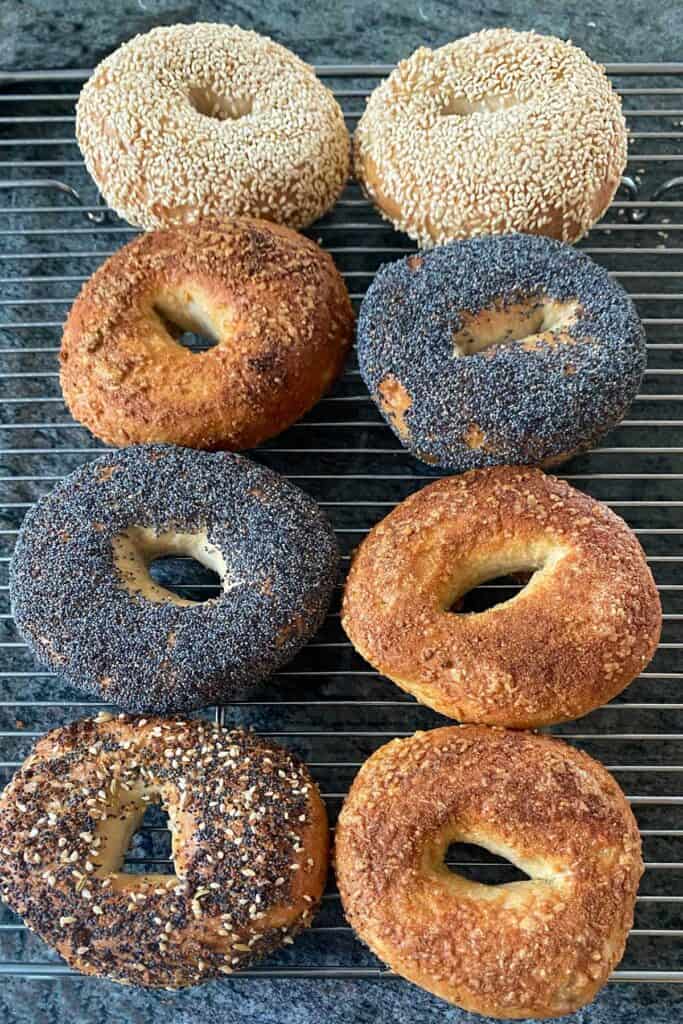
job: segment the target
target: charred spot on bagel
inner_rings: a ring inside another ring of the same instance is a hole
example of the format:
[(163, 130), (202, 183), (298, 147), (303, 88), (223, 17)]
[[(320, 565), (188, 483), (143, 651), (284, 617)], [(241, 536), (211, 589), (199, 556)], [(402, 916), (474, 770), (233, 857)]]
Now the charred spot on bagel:
[[(271, 375), (276, 372), (286, 376), (286, 361), (281, 348), (271, 348), (249, 358), (247, 362), (249, 369), (258, 374)], [(276, 383), (280, 384), (282, 380), (278, 379)]]

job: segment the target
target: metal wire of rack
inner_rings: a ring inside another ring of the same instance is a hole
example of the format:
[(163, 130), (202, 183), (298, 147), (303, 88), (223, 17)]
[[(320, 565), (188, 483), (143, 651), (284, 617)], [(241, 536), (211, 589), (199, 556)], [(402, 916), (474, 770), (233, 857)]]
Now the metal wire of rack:
[[(653, 662), (622, 696), (580, 721), (551, 730), (605, 762), (626, 790), (642, 831), (646, 868), (626, 955), (612, 979), (621, 982), (683, 982), (683, 700), (681, 696), (683, 636), (683, 522), (683, 340), (683, 244), (683, 64), (612, 64), (606, 68), (624, 98), (631, 138), (627, 176), (608, 214), (580, 245), (631, 291), (648, 331), (649, 364), (642, 389), (626, 420), (596, 449), (562, 468), (561, 475), (618, 510), (638, 533), (658, 583), (665, 614), (662, 642)], [(83, 697), (50, 672), (39, 671), (15, 629), (9, 604), (7, 570), (18, 528), (25, 511), (61, 477), (104, 448), (69, 416), (60, 395), (57, 362), (62, 321), (80, 286), (104, 258), (135, 232), (103, 206), (85, 171), (74, 138), (74, 103), (87, 71), (0, 73), (0, 636), (0, 787), (6, 783), (43, 731), (107, 705)], [(308, 762), (326, 798), (332, 822), (357, 767), (373, 750), (394, 736), (444, 724), (444, 718), (415, 703), (361, 660), (342, 633), (336, 604), (318, 637), (253, 700), (205, 712), (224, 722), (250, 726), (291, 746)], [(310, 492), (331, 515), (346, 559), (368, 528), (401, 499), (439, 474), (404, 453), (368, 398), (353, 358), (340, 382), (302, 421), (252, 454)], [(279, 956), (236, 977), (380, 978), (393, 976), (353, 936), (344, 920), (332, 878), (315, 926)], [(309, 232), (332, 253), (357, 304), (379, 265), (415, 248), (381, 221), (353, 184), (332, 211)], [(0, 974), (49, 979), (75, 974), (7, 909), (0, 909)], [(340, 66), (317, 68), (336, 93), (352, 131), (368, 93), (389, 66)], [(146, 821), (127, 857), (127, 870), (172, 870), (164, 820)], [(511, 880), (511, 865), (481, 852), (457, 847), (448, 862), (459, 870), (490, 883)], [(186, 596), (208, 596), (213, 584), (180, 558), (170, 568)], [(472, 600), (504, 599), (517, 585), (504, 579), (481, 587)]]

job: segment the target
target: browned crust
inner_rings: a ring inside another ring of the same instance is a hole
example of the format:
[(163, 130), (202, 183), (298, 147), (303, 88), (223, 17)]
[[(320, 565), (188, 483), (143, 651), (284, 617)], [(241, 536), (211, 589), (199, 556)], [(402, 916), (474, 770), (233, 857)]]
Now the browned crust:
[[(276, 435), (301, 417), (328, 389), (341, 370), (352, 340), (353, 312), (346, 287), (331, 258), (314, 243), (286, 227), (246, 218), (230, 220), (207, 220), (191, 227), (165, 229), (140, 236), (109, 258), (84, 286), (68, 317), (61, 346), (61, 381), (64, 397), (74, 416), (105, 442), (122, 446), (134, 443), (167, 442), (193, 447), (243, 449)], [(193, 353), (172, 338), (152, 310), (156, 295), (168, 290), (183, 299), (192, 299), (219, 328), (220, 342), (204, 353)]]
[[(339, 817), (335, 838), (337, 882), (347, 918), (364, 942), (397, 972), (426, 989), (470, 1011), (507, 1018), (546, 1017), (568, 1014), (591, 1000), (621, 958), (633, 915), (636, 891), (643, 869), (638, 828), (626, 799), (609, 772), (586, 755), (553, 738), (477, 726), (442, 728), (384, 745), (361, 768)], [(442, 863), (449, 842), (459, 840), (497, 848), (539, 881), (484, 887), (452, 874)]]
[[(370, 532), (354, 556), (343, 600), (342, 623), (354, 646), (374, 667), (429, 706), (455, 719), (524, 728), (574, 719), (609, 701), (643, 670), (655, 652), (661, 631), (661, 607), (656, 587), (637, 537), (610, 508), (537, 469), (507, 466), (475, 471), (435, 482), (404, 501)], [(553, 567), (538, 573), (531, 584), (515, 598), (480, 614), (460, 615), (448, 611), (454, 601), (483, 580), (532, 567), (535, 562), (557, 558)]]
[[(305, 766), (285, 750), (247, 733), (200, 721), (103, 715), (51, 731), (37, 743), (29, 758), (0, 796), (0, 896), (77, 970), (138, 986), (179, 988), (235, 971), (286, 943), (310, 923), (327, 881), (328, 827), (324, 804)], [(176, 875), (121, 875), (108, 848), (108, 834), (129, 814), (142, 785), (158, 792), (168, 808)]]
[(410, 430), (406, 420), (406, 416), (412, 405), (412, 400), (408, 392), (394, 376), (388, 375), (377, 385), (380, 398), (380, 407), (389, 420), (401, 439), (407, 442), (410, 438)]

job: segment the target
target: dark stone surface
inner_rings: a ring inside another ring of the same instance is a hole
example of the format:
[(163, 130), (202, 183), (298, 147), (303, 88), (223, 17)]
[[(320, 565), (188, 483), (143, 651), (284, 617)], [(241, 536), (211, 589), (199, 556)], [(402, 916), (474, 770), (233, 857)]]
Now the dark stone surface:
[(129, 0), (108, 4), (98, 0), (4, 0), (0, 6), (0, 66), (4, 69), (74, 67), (89, 67), (125, 40), (156, 25), (202, 20), (234, 23), (271, 35), (309, 61), (322, 63), (396, 61), (420, 45), (436, 46), (479, 28), (506, 25), (550, 33), (571, 39), (598, 59), (614, 61), (676, 60), (680, 54), (678, 43), (683, 27), (683, 4), (649, 4), (641, 0), (607, 0), (570, 4), (562, 0), (497, 2), (490, 0), (473, 3), (432, 0), (354, 0), (337, 3), (322, 3), (318, 0), (266, 0), (262, 3), (160, 0)]
[[(266, 0), (259, 4), (145, 0), (105, 3), (100, 0), (0, 0), (0, 69), (88, 68), (129, 36), (155, 25), (202, 19), (234, 22), (266, 33), (315, 63), (393, 62), (421, 44), (438, 45), (481, 27), (509, 24), (569, 37), (602, 61), (659, 61), (680, 59), (683, 6), (633, 0), (569, 4), (559, 0), (467, 3), (385, 0), (325, 4), (317, 0)], [(94, 979), (27, 980), (0, 976), (0, 1020), (5, 1024), (147, 1024), (160, 1019), (179, 1024), (319, 1024), (475, 1024), (483, 1019), (461, 1012), (401, 980), (226, 980), (177, 994), (136, 991)], [(5, 308), (6, 321), (53, 321), (57, 326), (1, 330), (0, 344), (19, 351), (2, 359), (5, 370), (26, 372), (21, 381), (0, 381), (0, 394), (34, 396), (36, 403), (4, 407), (0, 421), (12, 428), (3, 435), (9, 447), (39, 449), (35, 453), (0, 457), (2, 475), (28, 474), (3, 490), (3, 501), (19, 503), (3, 509), (0, 525), (6, 531), (17, 527), (28, 503), (51, 488), (50, 480), (83, 464), (75, 448), (86, 446), (93, 456), (97, 444), (84, 429), (70, 425), (64, 406), (39, 401), (60, 396), (57, 378), (35, 376), (56, 369), (54, 350), (22, 354), (21, 348), (59, 345), (59, 323), (78, 288), (78, 279), (92, 272), (105, 254), (131, 236), (113, 219), (97, 234), (1, 236), (0, 253), (16, 252), (22, 258), (2, 263), (6, 277), (60, 275), (61, 282), (2, 284), (2, 297), (33, 300), (37, 305)], [(294, 428), (255, 455), (262, 462), (289, 474), (329, 474), (297, 481), (319, 500), (347, 502), (357, 493), (350, 474), (362, 474), (366, 507), (332, 509), (346, 554), (385, 509), (372, 501), (401, 500), (431, 473), (405, 453), (377, 454), (375, 450), (398, 447), (369, 402), (316, 407), (303, 428)], [(371, 729), (397, 732), (444, 724), (440, 716), (412, 704), (380, 709), (359, 704), (324, 710), (308, 703), (298, 707), (228, 709), (227, 720), (264, 729), (329, 729), (331, 739), (286, 740), (308, 759), (363, 760), (382, 739), (334, 737), (334, 731)], [(347, 648), (305, 651), (292, 666), (303, 674), (273, 682), (264, 692), (264, 699), (397, 699), (397, 689), (379, 678), (347, 677), (364, 663)], [(683, 459), (661, 453), (580, 457), (562, 471), (581, 476), (578, 485), (600, 499), (683, 499), (683, 486), (670, 478), (642, 483), (601, 478), (600, 473), (683, 473)], [(2, 741), (2, 758), (20, 761), (31, 747), (16, 718), (29, 730), (41, 731), (88, 712), (84, 706), (17, 708), (11, 700), (79, 701), (82, 697), (59, 679), (0, 678), (0, 728), (17, 734)], [(671, 1024), (683, 1019), (683, 987), (611, 984), (592, 1005), (567, 1020), (575, 1024)], [(643, 235), (627, 227), (621, 210), (609, 213), (611, 237), (602, 226), (585, 245), (601, 247), (600, 262), (617, 272), (633, 270), (635, 258), (618, 252), (618, 246), (646, 245), (652, 250), (637, 263), (652, 273), (681, 270), (680, 256), (666, 252), (681, 242), (659, 212)], [(364, 209), (337, 210), (312, 232), (330, 245), (379, 246), (408, 253), (413, 247)], [(681, 733), (682, 713), (662, 710), (633, 711), (612, 706), (557, 731), (567, 733)], [(288, 956), (271, 964), (378, 965), (372, 956), (344, 933), (302, 935)], [(581, 740), (586, 751), (613, 765), (683, 764), (683, 743)], [(633, 683), (624, 701), (678, 701), (680, 683), (666, 674), (681, 668), (675, 650), (661, 648), (648, 676)], [(682, 941), (634, 938), (623, 968), (682, 968)], [(621, 771), (617, 778), (629, 793), (681, 794), (681, 775)], [(26, 933), (0, 932), (0, 959), (42, 962), (58, 959)], [(606, 443), (617, 446), (673, 446), (680, 442), (669, 427), (620, 427)], [(6, 226), (39, 230), (92, 227), (76, 207), (69, 214), (11, 214)], [(635, 807), (642, 829), (683, 830), (683, 808), (658, 804)], [(680, 904), (643, 903), (638, 906), (638, 928), (681, 929)], [(76, 160), (72, 143), (43, 148), (28, 144), (3, 151), (3, 160)], [(1, 193), (2, 206), (68, 205), (68, 199), (54, 191), (15, 188)], [(360, 293), (385, 255), (336, 253), (339, 268), (359, 274), (351, 286)], [(648, 198), (662, 182), (680, 172), (680, 163), (634, 163), (629, 172), (643, 179), (641, 195)], [(680, 528), (680, 509), (621, 509), (634, 527)], [(650, 896), (681, 893), (680, 871), (657, 869), (647, 872), (641, 890)], [(648, 836), (644, 855), (651, 862), (681, 861), (681, 838)], [(87, 203), (96, 197), (81, 168), (61, 165), (52, 171), (36, 169), (35, 176), (53, 175), (81, 190)], [(635, 404), (631, 419), (673, 419), (681, 413), (675, 400)], [(676, 280), (656, 277), (626, 281), (633, 292), (681, 291)], [(3, 649), (2, 669), (32, 673), (36, 667), (24, 649)], [(675, 293), (669, 301), (638, 305), (643, 317), (683, 317)], [(323, 790), (337, 792), (347, 786), (355, 770), (318, 771)], [(682, 352), (669, 348), (649, 351), (650, 367), (682, 368)], [(676, 377), (648, 377), (644, 390), (662, 396), (679, 388)], [(72, 127), (54, 123), (50, 128), (26, 128), (24, 138), (71, 136)], [(653, 565), (660, 585), (681, 582), (677, 563)], [(317, 921), (319, 925), (339, 926), (344, 922), (337, 903), (329, 901)], [(639, 139), (632, 152), (660, 152), (681, 143)], [(666, 555), (671, 549), (665, 536), (643, 537), (649, 555)], [(650, 342), (679, 341), (671, 327), (648, 325)], [(638, 130), (673, 130), (670, 116), (637, 122)], [(344, 639), (338, 620), (326, 624), (319, 639), (338, 643)], [(666, 592), (665, 611), (683, 614), (683, 595)], [(348, 375), (335, 394), (358, 395), (361, 382)], [(1, 621), (0, 636), (9, 643), (18, 639), (10, 619)], [(71, 114), (73, 104), (66, 100), (39, 113)], [(683, 640), (680, 624), (668, 622), (665, 640)], [(334, 233), (348, 216), (369, 226)], [(10, 554), (13, 536), (1, 535), (0, 552)], [(313, 424), (346, 419), (350, 430)], [(333, 450), (312, 460), (306, 449), (315, 446)], [(309, 669), (326, 669), (324, 682), (307, 677)], [(648, 105), (680, 106), (665, 96)], [(0, 924), (17, 923), (7, 912), (0, 911)], [(327, 803), (333, 818), (340, 802), (332, 797)], [(0, 786), (12, 772), (1, 768)], [(673, 86), (669, 80), (639, 84)], [(4, 113), (19, 115), (18, 103)], [(349, 111), (362, 105), (351, 98)]]
[[(13, 982), (9, 1016), (4, 1018), (5, 1024), (96, 1024), (147, 1024), (153, 1020), (174, 1024), (315, 1024), (434, 1024), (487, 1024), (487, 1019), (452, 1008), (440, 1000), (401, 980), (366, 981), (361, 984), (347, 981), (232, 981), (218, 982), (174, 995), (119, 988), (110, 983), (87, 979), (58, 982)], [(560, 1019), (567, 1024), (675, 1024), (683, 1016), (683, 989), (636, 986), (610, 986), (588, 1007), (573, 1016)]]

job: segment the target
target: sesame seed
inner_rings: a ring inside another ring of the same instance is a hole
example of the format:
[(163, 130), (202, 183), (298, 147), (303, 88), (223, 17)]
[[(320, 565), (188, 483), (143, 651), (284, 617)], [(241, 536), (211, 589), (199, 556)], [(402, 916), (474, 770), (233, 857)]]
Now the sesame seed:
[[(175, 222), (185, 223), (214, 214), (255, 216), (299, 227), (312, 223), (333, 203), (347, 179), (349, 140), (342, 113), (332, 94), (299, 58), (267, 37), (226, 25), (203, 23), (156, 28), (127, 42), (99, 64), (81, 92), (77, 107), (77, 136), (88, 169), (111, 206), (130, 223), (149, 229)], [(210, 81), (211, 88), (194, 85)]]
[[(576, 47), (553, 37), (507, 29), (483, 30), (435, 50), (421, 47), (399, 65), (372, 93), (354, 135), (355, 173), (382, 215), (425, 247), (473, 235), (514, 231), (553, 234), (569, 242), (584, 234), (596, 219), (596, 200), (605, 192), (601, 207), (608, 206), (626, 163), (626, 128), (619, 99), (603, 70)], [(579, 120), (573, 115), (579, 105), (583, 114)], [(556, 225), (557, 211), (565, 211)]]

